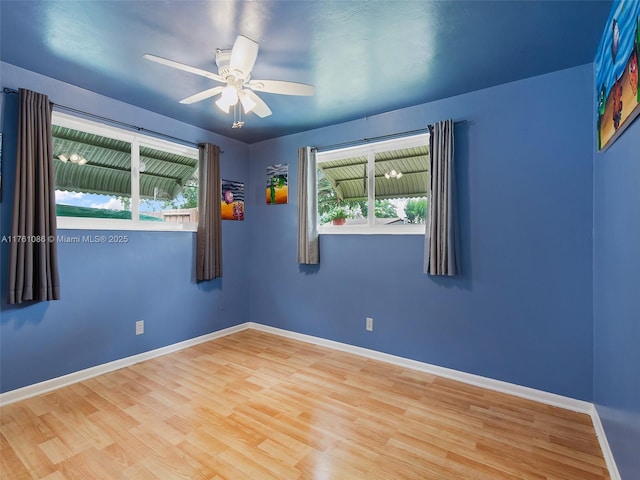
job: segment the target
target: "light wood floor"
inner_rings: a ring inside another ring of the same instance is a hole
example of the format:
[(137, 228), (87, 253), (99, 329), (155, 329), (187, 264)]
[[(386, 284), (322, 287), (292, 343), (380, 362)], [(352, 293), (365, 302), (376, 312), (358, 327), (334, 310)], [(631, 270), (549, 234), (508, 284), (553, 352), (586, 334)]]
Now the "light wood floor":
[(252, 330), (247, 330), (1, 408), (0, 479), (25, 479), (213, 479), (218, 480), (355, 479), (388, 480), (397, 479), (485, 480), (504, 479), (569, 480), (610, 479), (589, 417), (584, 415), (386, 364)]

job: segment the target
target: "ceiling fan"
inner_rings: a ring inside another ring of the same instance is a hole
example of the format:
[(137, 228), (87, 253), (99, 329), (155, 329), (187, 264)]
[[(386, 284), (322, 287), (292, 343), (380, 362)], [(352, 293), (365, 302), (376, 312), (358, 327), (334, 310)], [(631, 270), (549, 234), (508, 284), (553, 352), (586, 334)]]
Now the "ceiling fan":
[(144, 54), (145, 59), (174, 68), (205, 77), (225, 85), (211, 88), (182, 99), (179, 103), (190, 104), (218, 95), (221, 97), (214, 103), (227, 114), (232, 106), (238, 108), (238, 101), (245, 113), (253, 112), (261, 118), (271, 115), (272, 111), (267, 105), (255, 92), (260, 92), (289, 95), (308, 96), (314, 95), (314, 86), (293, 82), (274, 80), (251, 80), (250, 74), (257, 58), (259, 44), (244, 36), (238, 35), (231, 50), (216, 49), (216, 62), (218, 69), (218, 74), (190, 66), (171, 60), (151, 54)]

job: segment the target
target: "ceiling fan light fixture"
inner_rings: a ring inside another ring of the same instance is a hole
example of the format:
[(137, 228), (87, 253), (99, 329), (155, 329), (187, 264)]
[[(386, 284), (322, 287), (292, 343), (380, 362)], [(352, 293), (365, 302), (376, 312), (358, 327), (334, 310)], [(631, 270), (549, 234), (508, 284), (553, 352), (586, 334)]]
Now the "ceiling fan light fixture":
[(386, 172), (384, 175), (386, 179), (392, 179), (390, 178), (397, 179), (398, 179), (402, 177), (403, 175), (403, 173), (394, 169), (393, 168), (390, 172)]
[(64, 154), (60, 154), (56, 157), (62, 162), (65, 163), (70, 162), (74, 164), (80, 165), (84, 165), (88, 163), (87, 159), (82, 156), (81, 155), (76, 153), (72, 153), (71, 155)]
[(215, 102), (218, 107), (225, 113), (229, 113), (230, 107), (236, 105), (238, 101), (238, 93), (236, 87), (229, 85), (223, 89), (220, 99)]
[(245, 113), (248, 113), (252, 111), (256, 105), (256, 102), (251, 98), (243, 92), (242, 93), (241, 97), (240, 95), (240, 100), (243, 107)]
[(223, 102), (222, 97), (215, 102), (215, 103), (223, 112), (228, 114), (231, 105), (227, 103)]

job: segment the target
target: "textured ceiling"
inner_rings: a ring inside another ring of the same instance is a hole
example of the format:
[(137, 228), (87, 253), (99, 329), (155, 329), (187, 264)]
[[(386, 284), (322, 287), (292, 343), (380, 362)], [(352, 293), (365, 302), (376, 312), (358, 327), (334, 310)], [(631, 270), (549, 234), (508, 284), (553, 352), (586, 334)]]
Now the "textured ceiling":
[[(0, 59), (6, 62), (248, 143), (359, 118), (570, 67), (592, 62), (611, 6), (609, 1), (302, 1), (58, 1), (0, 0)], [(259, 93), (274, 114), (262, 119), (249, 113), (244, 129), (230, 129), (234, 117), (218, 110), (211, 99), (190, 105), (179, 104), (178, 100), (216, 85), (215, 81), (144, 60), (142, 55), (150, 53), (217, 73), (214, 58), (216, 48), (231, 48), (238, 33), (250, 37), (261, 45), (252, 75), (254, 79), (286, 80), (312, 84), (317, 88), (315, 97), (298, 97)]]

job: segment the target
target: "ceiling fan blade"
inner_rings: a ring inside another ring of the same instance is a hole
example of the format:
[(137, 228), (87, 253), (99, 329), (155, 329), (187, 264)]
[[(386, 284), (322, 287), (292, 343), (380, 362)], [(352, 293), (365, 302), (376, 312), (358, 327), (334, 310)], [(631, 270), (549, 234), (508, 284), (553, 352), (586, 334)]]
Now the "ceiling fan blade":
[(254, 107), (251, 111), (257, 115), (262, 118), (266, 117), (272, 114), (271, 110), (263, 100), (251, 90), (243, 90), (244, 94), (254, 101), (256, 105)]
[(230, 64), (229, 66), (230, 72), (240, 78), (248, 78), (257, 58), (259, 46), (256, 42), (240, 34), (235, 41), (231, 53)]
[(179, 101), (179, 103), (184, 104), (191, 104), (217, 95), (222, 92), (225, 87), (223, 86), (217, 86), (198, 93)]
[(158, 56), (150, 54), (144, 54), (142, 58), (161, 64), (177, 69), (198, 75), (223, 83), (227, 81), (220, 76), (214, 73), (203, 70), (193, 67)]
[(251, 80), (244, 85), (256, 91), (279, 94), (303, 96), (312, 96), (315, 92), (315, 88), (311, 85), (293, 82), (273, 80)]

